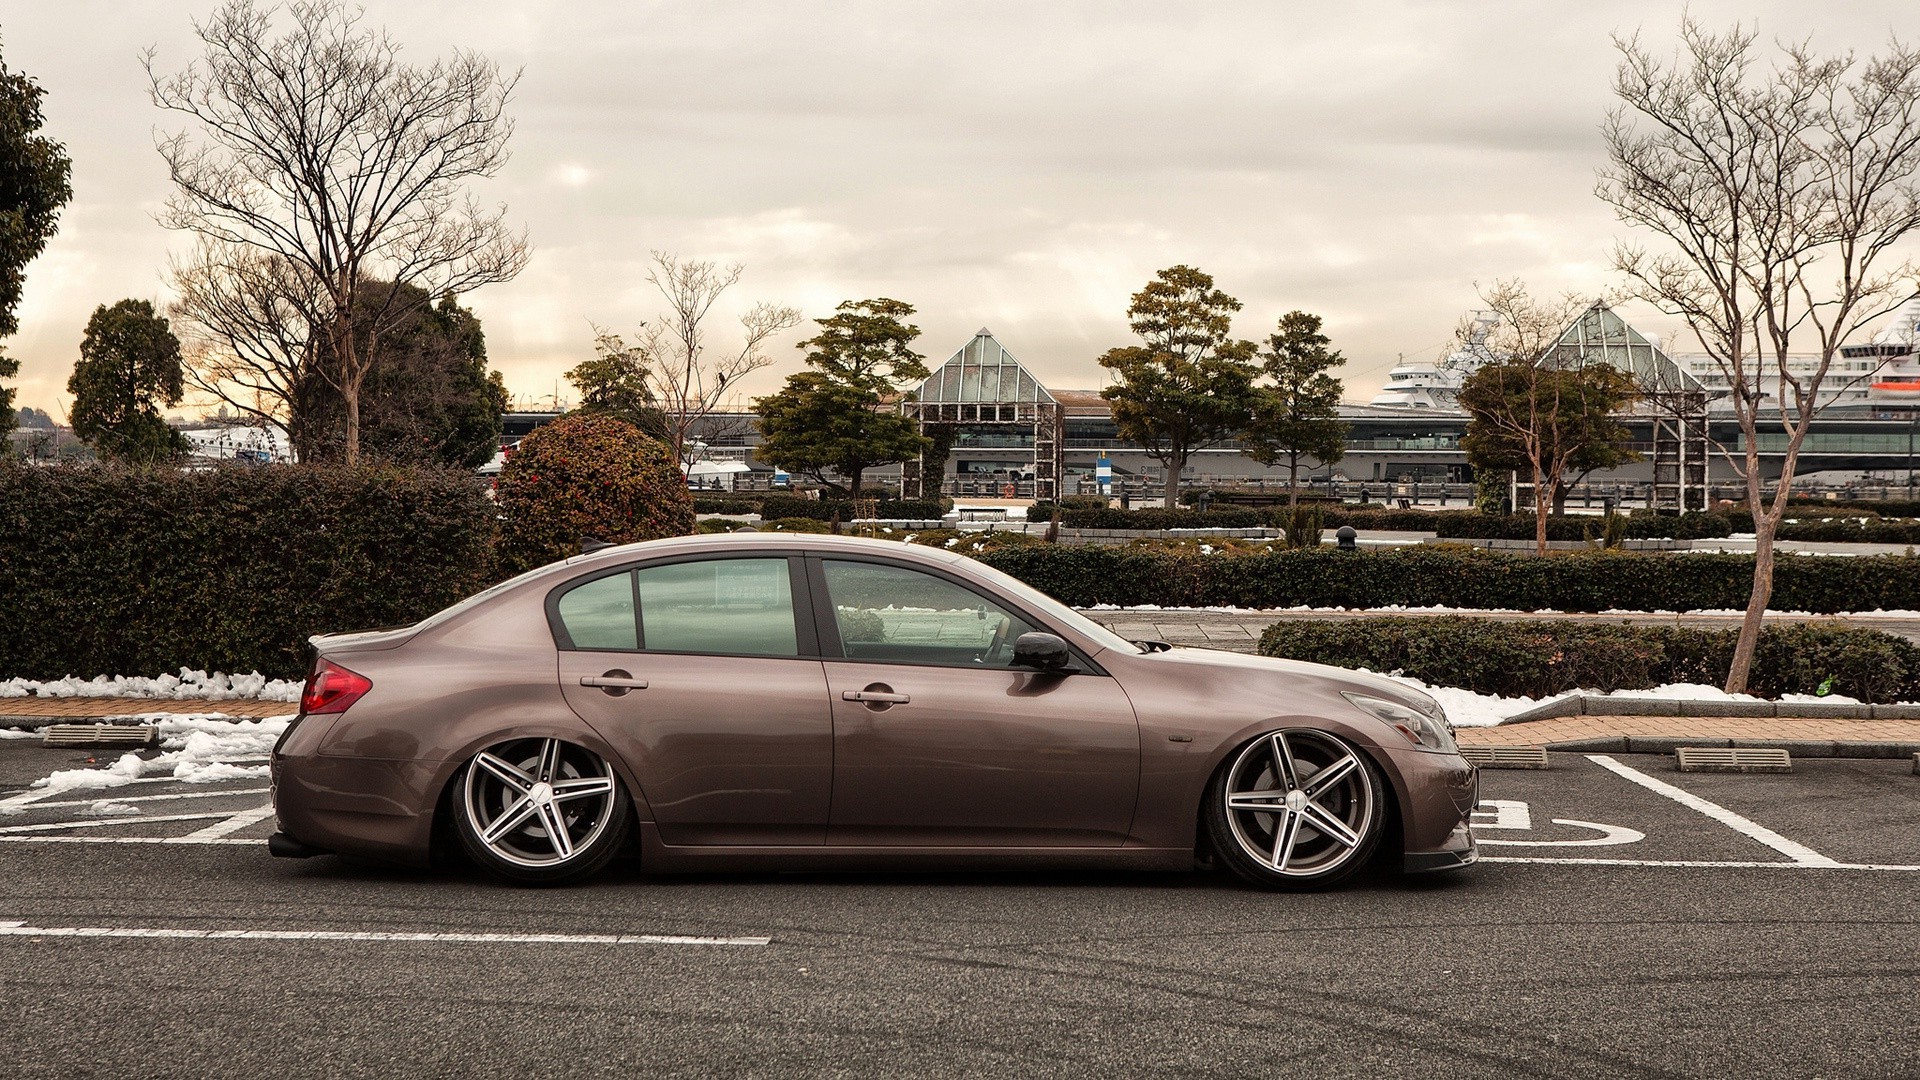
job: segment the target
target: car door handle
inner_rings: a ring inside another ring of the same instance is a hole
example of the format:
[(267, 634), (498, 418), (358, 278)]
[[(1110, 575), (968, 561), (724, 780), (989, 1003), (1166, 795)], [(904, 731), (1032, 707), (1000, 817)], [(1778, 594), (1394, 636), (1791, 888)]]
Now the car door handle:
[(587, 687), (629, 689), (647, 689), (649, 684), (647, 680), (609, 674), (600, 676), (582, 676), (579, 681), (580, 685)]
[(861, 691), (843, 691), (842, 698), (846, 701), (874, 703), (895, 704), (910, 703), (910, 695), (900, 693), (863, 690)]

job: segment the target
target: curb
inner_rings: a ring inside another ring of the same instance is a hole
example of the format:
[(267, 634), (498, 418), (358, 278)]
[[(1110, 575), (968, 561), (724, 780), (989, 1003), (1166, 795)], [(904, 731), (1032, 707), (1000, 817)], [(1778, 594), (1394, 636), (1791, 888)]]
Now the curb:
[(1786, 750), (1793, 758), (1890, 759), (1916, 758), (1916, 771), (1920, 771), (1920, 743), (1829, 740), (1765, 739), (1740, 739), (1721, 737), (1631, 736), (1607, 736), (1565, 740), (1546, 744), (1546, 749), (1557, 752), (1671, 754), (1679, 747), (1770, 749)]
[(136, 727), (151, 725), (152, 720), (140, 718), (146, 714), (113, 714), (97, 716), (65, 715), (61, 716), (42, 716), (14, 715), (0, 716), (0, 729), (27, 731), (38, 731), (55, 724), (94, 724), (114, 726)]
[(1619, 697), (1575, 693), (1556, 698), (1501, 720), (1497, 726), (1585, 715), (1630, 716), (1717, 717), (1809, 719), (1881, 719), (1920, 720), (1920, 704), (1881, 705), (1877, 704), (1806, 703), (1764, 701), (1732, 701)]

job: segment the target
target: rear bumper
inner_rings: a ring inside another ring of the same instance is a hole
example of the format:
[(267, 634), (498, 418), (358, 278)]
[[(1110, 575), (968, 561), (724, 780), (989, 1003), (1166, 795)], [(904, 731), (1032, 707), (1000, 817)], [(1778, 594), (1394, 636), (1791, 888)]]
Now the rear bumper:
[(303, 859), (333, 853), (326, 849), (306, 844), (280, 832), (276, 832), (268, 838), (268, 850), (273, 857)]

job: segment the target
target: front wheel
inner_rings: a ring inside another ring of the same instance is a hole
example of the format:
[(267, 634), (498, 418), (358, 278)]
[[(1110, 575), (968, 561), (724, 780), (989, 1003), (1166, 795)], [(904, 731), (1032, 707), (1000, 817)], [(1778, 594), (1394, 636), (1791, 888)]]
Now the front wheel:
[(1371, 858), (1385, 829), (1384, 780), (1367, 756), (1339, 737), (1312, 729), (1274, 731), (1249, 743), (1216, 775), (1206, 795), (1205, 818), (1213, 849), (1224, 863), (1249, 882), (1268, 888), (1299, 890), (1323, 888), (1347, 879)]
[(629, 828), (629, 799), (609, 764), (592, 751), (560, 739), (528, 738), (499, 743), (480, 752), (468, 763), (456, 784), (454, 816), (464, 849), (481, 867), (496, 876), (518, 884), (541, 885), (575, 882), (603, 868), (624, 844)]

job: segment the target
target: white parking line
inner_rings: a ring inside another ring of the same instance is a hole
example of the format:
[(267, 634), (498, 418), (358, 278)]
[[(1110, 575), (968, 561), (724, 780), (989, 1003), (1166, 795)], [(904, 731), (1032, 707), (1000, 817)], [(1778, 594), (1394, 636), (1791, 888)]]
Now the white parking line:
[(33, 802), (29, 808), (36, 811), (41, 810), (90, 806), (102, 802), (109, 802), (113, 804), (165, 801), (247, 795), (268, 793), (270, 788), (247, 788), (241, 789), (184, 792), (157, 795), (116, 797), (103, 793), (100, 798), (53, 802)]
[(274, 812), (272, 804), (263, 806), (231, 815), (228, 819), (177, 838), (183, 842), (193, 842), (224, 837), (271, 817)]
[(1736, 831), (1786, 856), (1801, 866), (1833, 868), (1842, 866), (1839, 862), (1816, 852), (1726, 808), (1627, 766), (1606, 755), (1587, 755), (1588, 759), (1619, 776), (1726, 825)]
[(265, 840), (254, 838), (226, 838), (189, 839), (185, 837), (152, 837), (41, 835), (0, 835), (0, 843), (37, 843), (48, 844), (65, 843), (88, 844), (168, 844), (237, 845), (242, 844), (265, 845)]
[(1802, 870), (1920, 871), (1920, 865), (1825, 862), (1733, 861), (1698, 860), (1654, 860), (1565, 857), (1482, 856), (1478, 861), (1488, 863), (1535, 864), (1563, 864), (1609, 866), (1717, 868), (1748, 868)]
[(236, 929), (194, 929), (107, 927), (33, 927), (19, 921), (0, 921), (0, 937), (154, 938), (198, 940), (261, 940), (424, 943), (477, 943), (619, 945), (640, 944), (740, 946), (766, 946), (772, 941), (766, 937), (718, 937), (641, 934), (512, 934)]
[(0, 839), (16, 834), (84, 828), (95, 828), (131, 824), (231, 818), (233, 814), (226, 812), (107, 818), (82, 821), (67, 821), (4, 827), (0, 829)]

